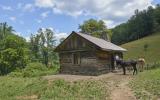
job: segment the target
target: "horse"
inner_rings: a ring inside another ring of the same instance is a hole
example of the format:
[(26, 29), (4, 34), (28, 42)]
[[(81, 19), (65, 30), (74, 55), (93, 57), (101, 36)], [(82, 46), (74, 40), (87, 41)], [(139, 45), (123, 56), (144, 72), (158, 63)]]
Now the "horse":
[(133, 60), (126, 61), (122, 60), (116, 60), (116, 65), (120, 65), (121, 66), (123, 70), (123, 74), (126, 75), (126, 67), (128, 67), (132, 66), (134, 71), (133, 70), (133, 74), (134, 76), (136, 72), (137, 75), (138, 71), (136, 65), (137, 65), (137, 61)]
[(137, 62), (138, 62), (139, 68), (141, 73), (144, 69), (145, 61), (145, 59), (144, 58), (139, 58)]

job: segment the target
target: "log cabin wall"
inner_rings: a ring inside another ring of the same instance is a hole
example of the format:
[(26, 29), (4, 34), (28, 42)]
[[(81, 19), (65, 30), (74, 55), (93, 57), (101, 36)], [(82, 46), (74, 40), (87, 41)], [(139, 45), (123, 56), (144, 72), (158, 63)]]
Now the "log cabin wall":
[[(98, 68), (97, 67), (97, 60), (95, 52), (89, 51), (82, 51), (80, 52), (73, 52), (60, 54), (60, 69), (61, 67), (60, 72), (62, 73), (77, 74), (93, 75), (97, 72)], [(78, 55), (76, 63), (74, 60), (75, 60), (74, 57), (75, 59), (74, 55)]]
[(91, 43), (87, 41), (87, 40), (75, 35), (71, 37), (73, 38), (68, 39), (66, 43), (65, 43), (60, 47), (61, 51), (60, 53), (59, 51), (60, 63), (60, 73), (75, 74), (95, 75), (98, 75), (104, 73), (109, 72), (111, 67), (111, 54), (109, 52), (103, 51), (101, 50)]
[[(100, 51), (83, 51), (79, 52), (76, 52), (62, 53), (58, 56), (60, 56), (60, 65), (61, 67), (60, 71), (61, 73), (78, 74), (93, 75), (97, 75), (111, 71), (111, 60), (110, 56), (111, 57), (109, 53)], [(74, 54), (75, 55), (79, 56), (75, 59), (77, 59), (76, 63), (74, 60), (75, 60)]]
[(96, 50), (97, 63), (97, 67), (99, 71), (99, 72), (104, 73), (112, 71), (111, 64), (111, 57), (112, 53), (106, 51), (98, 50), (97, 52)]

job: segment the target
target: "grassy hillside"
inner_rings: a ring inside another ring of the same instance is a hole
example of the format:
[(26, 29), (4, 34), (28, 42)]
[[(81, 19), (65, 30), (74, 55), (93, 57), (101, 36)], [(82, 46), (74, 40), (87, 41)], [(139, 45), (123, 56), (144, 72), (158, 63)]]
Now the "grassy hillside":
[[(128, 50), (125, 54), (124, 52), (124, 59), (136, 59), (141, 56), (145, 57), (145, 58), (147, 62), (147, 63), (154, 62), (159, 62), (160, 60), (160, 32), (155, 34), (154, 34), (150, 36), (144, 38), (131, 42), (127, 43), (121, 46), (127, 49)], [(145, 46), (147, 43), (148, 47), (146, 51), (146, 53), (144, 49), (144, 44)]]
[(160, 99), (160, 69), (155, 69), (153, 70), (144, 71), (144, 72), (138, 74), (135, 78), (136, 79), (134, 79), (130, 82), (130, 86), (131, 86), (134, 92), (136, 97), (138, 98), (136, 99), (143, 100), (158, 100), (159, 97)]

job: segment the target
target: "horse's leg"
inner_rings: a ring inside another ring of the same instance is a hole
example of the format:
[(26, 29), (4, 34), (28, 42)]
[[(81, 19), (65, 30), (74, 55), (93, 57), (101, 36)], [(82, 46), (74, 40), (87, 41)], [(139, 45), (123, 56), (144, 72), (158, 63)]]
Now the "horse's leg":
[(135, 66), (133, 64), (133, 76), (135, 73)]
[(142, 68), (141, 64), (139, 64), (139, 70), (141, 73)]
[(144, 65), (145, 64), (141, 63), (141, 72), (143, 72), (143, 69)]
[(124, 65), (122, 66), (123, 70), (123, 74), (126, 75), (126, 69)]
[(133, 74), (134, 76), (135, 72), (137, 74), (138, 73), (136, 65), (133, 65), (133, 71), (134, 69)]
[(135, 73), (135, 69), (133, 69), (133, 76)]
[(135, 66), (135, 71), (137, 75), (138, 73), (138, 71), (136, 65)]

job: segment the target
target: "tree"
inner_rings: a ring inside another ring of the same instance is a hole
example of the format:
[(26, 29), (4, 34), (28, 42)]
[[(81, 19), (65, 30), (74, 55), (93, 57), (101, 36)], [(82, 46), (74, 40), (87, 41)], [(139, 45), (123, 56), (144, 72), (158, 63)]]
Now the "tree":
[(47, 66), (49, 66), (49, 62), (50, 64), (53, 60), (54, 54), (53, 49), (55, 48), (55, 44), (56, 40), (55, 39), (54, 32), (50, 29), (44, 29), (40, 28), (38, 31), (38, 34), (34, 36), (35, 35), (31, 35), (31, 40), (30, 38), (31, 42), (30, 44), (31, 46), (31, 50), (33, 53), (33, 57), (31, 58), (34, 58), (33, 61), (39, 61), (46, 65)]
[(154, 16), (159, 16), (160, 14), (158, 14), (158, 7), (156, 8), (151, 7), (153, 6), (149, 6), (148, 9), (142, 11), (136, 10), (135, 9), (135, 14), (125, 23), (119, 25), (112, 29), (113, 33), (112, 36), (111, 41), (116, 44), (121, 44), (129, 42), (135, 40), (142, 38), (146, 36), (150, 35), (155, 32), (158, 31), (158, 30), (160, 26), (158, 24), (157, 26), (158, 20), (160, 17), (156, 17)]
[(39, 59), (40, 54), (39, 53), (39, 47), (40, 35), (35, 35), (31, 34), (30, 40), (30, 44), (28, 45), (30, 45), (30, 49), (32, 53), (30, 54), (32, 54), (31, 59), (33, 61), (38, 61)]
[(83, 21), (85, 22), (81, 25), (79, 25), (80, 32), (83, 32), (81, 33), (92, 35), (92, 36), (104, 39), (108, 41), (109, 39), (108, 35), (108, 31), (107, 27), (106, 27), (104, 22), (101, 20), (98, 21), (94, 19), (90, 19), (86, 21)]
[(4, 39), (5, 39), (7, 35), (12, 34), (13, 30), (14, 31), (12, 27), (13, 26), (7, 26), (9, 25), (5, 22), (6, 23), (0, 23), (0, 50), (2, 50), (4, 45), (3, 46)]
[(47, 66), (50, 64), (48, 63), (53, 61), (51, 61), (52, 59), (52, 51), (55, 46), (55, 39), (53, 31), (51, 29), (47, 29), (44, 31), (41, 29), (40, 28), (38, 32), (40, 33), (41, 41), (40, 42), (42, 51), (43, 59), (43, 63)]
[(160, 24), (160, 4), (157, 4), (155, 11), (154, 10), (154, 15), (157, 22), (158, 23)]
[(27, 55), (28, 50), (26, 46), (26, 42), (23, 38), (13, 34), (14, 29), (13, 31), (13, 29), (11, 25), (10, 27), (6, 22), (4, 23), (0, 23), (0, 74), (6, 74), (16, 69), (17, 68), (24, 68), (28, 60), (28, 55), (27, 57), (28, 53)]
[(28, 50), (25, 45), (25, 43), (26, 43), (24, 39), (18, 36), (12, 34), (10, 35), (9, 35), (5, 38), (4, 43), (4, 49), (0, 51), (0, 68), (1, 74), (6, 74), (16, 69), (17, 68), (24, 68), (26, 65), (29, 59), (28, 56)]

